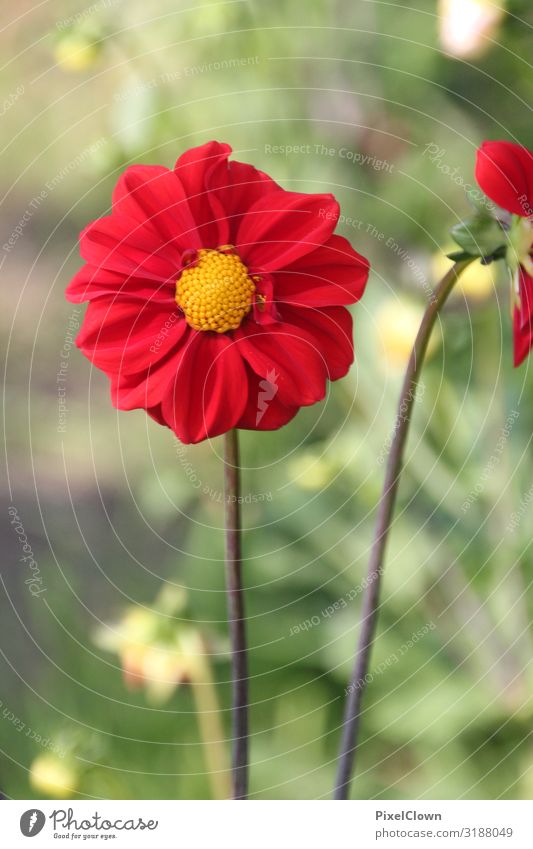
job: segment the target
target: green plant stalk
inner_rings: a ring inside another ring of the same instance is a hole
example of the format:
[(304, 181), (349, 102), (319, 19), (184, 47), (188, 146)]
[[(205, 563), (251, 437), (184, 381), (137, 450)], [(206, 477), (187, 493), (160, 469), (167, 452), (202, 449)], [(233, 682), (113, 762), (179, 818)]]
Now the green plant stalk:
[(225, 435), (224, 462), (225, 521), (226, 527), (226, 577), (229, 625), (231, 644), (232, 672), (232, 778), (234, 799), (246, 799), (248, 794), (248, 677), (244, 601), (242, 582), (240, 477), (238, 434), (234, 428)]
[(403, 466), (403, 456), (411, 419), (412, 410), (428, 344), (436, 320), (460, 274), (471, 263), (473, 258), (457, 261), (439, 283), (423, 317), (406, 370), (399, 401), (394, 433), (387, 464), (383, 491), (379, 502), (374, 540), (370, 557), (365, 594), (363, 600), (362, 621), (345, 711), (334, 796), (338, 800), (348, 799), (351, 779), (355, 766), (360, 726), (362, 702), (379, 611), (380, 593), (387, 539), (390, 531), (399, 483)]
[(193, 679), (191, 683), (196, 709), (198, 725), (204, 748), (205, 758), (214, 799), (230, 799), (232, 794), (232, 785), (230, 779), (229, 761), (226, 755), (226, 747), (222, 725), (219, 718), (219, 706), (213, 681), (210, 675), (202, 680)]
[(190, 683), (196, 709), (196, 715), (200, 736), (203, 746), (206, 765), (214, 799), (230, 799), (232, 795), (230, 768), (224, 732), (220, 718), (221, 714), (207, 646), (198, 631), (188, 631), (179, 636), (179, 645), (184, 656), (188, 658)]

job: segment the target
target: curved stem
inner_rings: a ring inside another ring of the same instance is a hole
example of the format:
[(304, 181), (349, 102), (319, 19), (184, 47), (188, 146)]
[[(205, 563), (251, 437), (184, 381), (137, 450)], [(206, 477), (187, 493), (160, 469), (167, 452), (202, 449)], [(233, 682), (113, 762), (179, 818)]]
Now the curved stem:
[(238, 432), (234, 429), (225, 434), (224, 464), (225, 523), (226, 527), (226, 577), (229, 625), (231, 644), (232, 670), (232, 779), (234, 799), (246, 799), (248, 790), (248, 679), (246, 645), (244, 603), (242, 581), (240, 482)]
[(378, 615), (381, 581), (387, 539), (391, 526), (396, 497), (403, 464), (403, 454), (411, 419), (411, 414), (427, 347), (437, 316), (445, 303), (459, 275), (472, 260), (468, 259), (454, 264), (441, 281), (424, 314), (407, 367), (401, 392), (395, 424), (394, 434), (388, 459), (383, 490), (378, 508), (374, 540), (370, 557), (362, 614), (362, 621), (352, 677), (347, 691), (348, 697), (345, 712), (334, 798), (340, 800), (347, 799), (356, 758), (363, 696)]

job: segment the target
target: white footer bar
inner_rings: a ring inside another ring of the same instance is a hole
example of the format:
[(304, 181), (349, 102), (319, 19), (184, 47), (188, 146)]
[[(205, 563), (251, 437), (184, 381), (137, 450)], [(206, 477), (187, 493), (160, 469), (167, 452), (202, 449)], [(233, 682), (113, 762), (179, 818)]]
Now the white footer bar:
[(326, 801), (253, 801), (246, 802), (172, 801), (141, 800), (137, 801), (0, 801), (0, 844), (8, 849), (21, 846), (45, 847), (67, 845), (165, 848), (170, 847), (233, 849), (364, 849), (368, 847), (404, 847), (426, 849), (445, 847), (505, 847), (509, 849), (533, 849), (533, 803), (526, 801), (403, 801), (385, 802), (363, 801), (338, 802)]

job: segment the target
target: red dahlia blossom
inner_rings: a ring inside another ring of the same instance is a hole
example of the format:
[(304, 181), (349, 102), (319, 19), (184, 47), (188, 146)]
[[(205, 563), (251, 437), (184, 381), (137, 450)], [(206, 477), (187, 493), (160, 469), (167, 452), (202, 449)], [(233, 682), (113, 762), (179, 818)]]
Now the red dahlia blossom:
[(119, 409), (143, 408), (157, 421), (170, 427), (183, 442), (197, 442), (235, 428), (273, 430), (289, 422), (300, 408), (323, 399), (327, 381), (345, 376), (353, 360), (352, 320), (346, 306), (362, 297), (370, 265), (344, 238), (333, 234), (340, 208), (332, 195), (289, 192), (251, 165), (229, 160), (231, 147), (214, 141), (183, 153), (172, 170), (159, 166), (132, 166), (121, 175), (114, 192), (111, 214), (90, 224), (81, 234), (81, 253), (87, 264), (75, 275), (66, 292), (69, 301), (90, 301), (77, 343), (84, 354), (110, 377), (112, 402)]
[(507, 231), (508, 244), (506, 258), (512, 275), (514, 295), (513, 303), (514, 351), (514, 364), (519, 366), (533, 346), (533, 260), (532, 256), (533, 234), (533, 153), (523, 146), (505, 141), (483, 142), (478, 151), (475, 172), (477, 181), (486, 195), (500, 207), (511, 214), (510, 220), (503, 223)]

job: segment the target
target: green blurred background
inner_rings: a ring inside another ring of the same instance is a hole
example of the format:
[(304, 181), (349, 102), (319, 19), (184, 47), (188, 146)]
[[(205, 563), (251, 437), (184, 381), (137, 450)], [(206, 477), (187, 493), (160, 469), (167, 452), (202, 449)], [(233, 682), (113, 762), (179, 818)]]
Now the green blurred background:
[[(236, 158), (253, 162), (290, 190), (335, 192), (344, 217), (338, 228), (373, 264), (365, 299), (354, 309), (356, 362), (348, 377), (332, 386), (325, 402), (301, 413), (279, 433), (242, 433), (245, 542), (252, 701), (251, 793), (254, 798), (326, 798), (332, 785), (343, 702), (358, 630), (362, 587), (402, 371), (417, 323), (446, 259), (449, 227), (468, 215), (475, 149), (484, 138), (510, 138), (533, 148), (530, 2), (486, 6), (478, 30), (468, 2), (399, 4), (361, 0), (186, 3), (174, 0), (29, 3), (24, 0), (6, 11), (2, 56), (2, 310), (7, 481), (3, 490), (0, 691), (0, 787), (13, 798), (213, 798), (227, 793), (229, 670), (224, 588), (220, 440), (184, 448), (140, 411), (118, 414), (109, 403), (107, 380), (72, 348), (64, 381), (57, 382), (63, 348), (80, 317), (64, 300), (63, 289), (80, 264), (76, 235), (89, 220), (106, 213), (116, 176), (131, 162), (172, 164), (182, 150), (216, 137), (233, 145)], [(422, 379), (388, 558), (379, 630), (364, 713), (361, 759), (352, 794), (359, 798), (533, 798), (531, 580), (533, 381), (529, 363), (514, 371), (505, 270), (474, 266), (445, 311)], [(22, 526), (36, 564), (31, 575), (18, 539)], [(67, 411), (60, 420), (58, 387), (65, 388)]]

